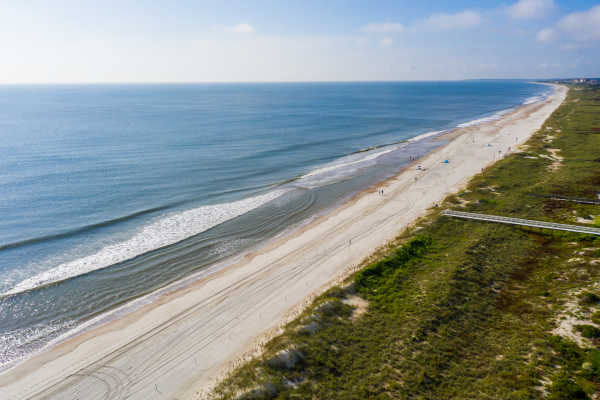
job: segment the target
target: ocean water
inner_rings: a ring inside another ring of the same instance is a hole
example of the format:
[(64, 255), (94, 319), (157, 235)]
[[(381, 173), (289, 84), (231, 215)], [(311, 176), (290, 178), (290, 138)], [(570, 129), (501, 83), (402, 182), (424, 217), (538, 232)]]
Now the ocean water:
[(133, 85), (0, 86), (0, 339), (0, 368), (8, 367), (60, 337), (109, 318), (112, 311), (123, 312), (131, 301), (151, 301), (157, 290), (210, 271), (239, 254), (315, 217), (361, 190), (400, 171), (412, 156), (422, 155), (445, 142), (435, 138), (444, 131), (491, 120), (517, 106), (541, 100), (549, 91), (549, 87), (520, 81), (467, 81), (461, 82)]

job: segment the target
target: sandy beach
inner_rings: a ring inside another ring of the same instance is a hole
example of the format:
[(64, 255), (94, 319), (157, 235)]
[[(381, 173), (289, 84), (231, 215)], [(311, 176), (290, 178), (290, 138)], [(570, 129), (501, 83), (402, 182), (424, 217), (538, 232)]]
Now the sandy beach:
[(62, 343), (0, 374), (0, 398), (5, 399), (191, 399), (202, 398), (218, 378), (246, 356), (260, 351), (260, 343), (277, 332), (278, 328), (316, 295), (345, 276), (378, 248), (388, 242), (447, 195), (460, 190), (472, 176), (495, 161), (514, 151), (535, 132), (566, 97), (567, 87), (554, 85), (554, 93), (544, 101), (523, 106), (491, 122), (458, 129), (447, 135), (448, 144), (429, 154), (380, 186), (383, 196), (374, 188), (363, 192), (339, 208), (296, 231), (276, 239), (232, 265), (187, 287), (164, 296), (132, 313)]

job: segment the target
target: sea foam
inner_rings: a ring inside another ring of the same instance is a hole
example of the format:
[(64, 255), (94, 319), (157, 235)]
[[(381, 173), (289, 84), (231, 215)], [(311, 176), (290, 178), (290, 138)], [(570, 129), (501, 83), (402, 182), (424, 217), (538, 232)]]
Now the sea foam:
[(513, 108), (509, 108), (511, 109), (507, 109), (499, 111), (489, 116), (484, 117), (476, 119), (463, 123), (457, 125), (458, 128), (463, 128), (478, 125), (489, 122), (495, 121), (501, 118), (505, 115), (514, 110)]
[(440, 130), (438, 131), (433, 131), (422, 134), (414, 137), (407, 140), (409, 142), (415, 142), (431, 137), (438, 136), (448, 131), (444, 130)]
[(539, 95), (529, 97), (524, 100), (522, 104), (525, 105), (531, 104), (542, 101), (546, 100), (553, 92), (553, 90), (549, 90)]
[(364, 151), (365, 152), (351, 154), (315, 169), (301, 176), (297, 181), (298, 186), (312, 188), (332, 183), (340, 180), (352, 175), (356, 170), (370, 166), (374, 164), (378, 158), (382, 156), (398, 149), (402, 145), (393, 145), (384, 149)]
[(383, 151), (377, 152), (355, 160), (338, 162), (314, 170), (302, 176), (306, 178), (319, 175), (343, 168), (373, 160), (381, 156), (394, 150), (395, 149), (388, 149)]
[(180, 241), (209, 229), (228, 220), (232, 219), (269, 202), (285, 193), (287, 189), (279, 189), (257, 196), (229, 203), (203, 206), (196, 208), (159, 217), (149, 224), (143, 227), (127, 240), (109, 244), (97, 252), (56, 266), (23, 280), (12, 288), (1, 295), (7, 296), (34, 289), (41, 286), (75, 277), (84, 274), (130, 259), (142, 254)]
[(522, 104), (525, 105), (532, 104), (543, 100), (545, 96), (541, 95), (539, 96), (533, 96), (528, 98), (524, 100)]
[(0, 372), (14, 363), (31, 355), (33, 349), (38, 349), (43, 348), (48, 337), (52, 337), (75, 326), (77, 321), (68, 321), (66, 322), (58, 322), (47, 325), (45, 324), (37, 324), (26, 328), (13, 331), (8, 331), (0, 335)]

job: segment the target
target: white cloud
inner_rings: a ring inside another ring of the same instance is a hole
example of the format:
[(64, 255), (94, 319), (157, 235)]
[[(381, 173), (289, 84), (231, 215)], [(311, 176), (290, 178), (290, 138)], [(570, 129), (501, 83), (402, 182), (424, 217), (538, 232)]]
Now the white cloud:
[(539, 42), (549, 42), (553, 40), (555, 38), (556, 34), (553, 28), (547, 28), (542, 30), (537, 33), (536, 38)]
[[(101, 32), (95, 29), (90, 31), (72, 18), (56, 21), (41, 12), (37, 15), (24, 5), (21, 14), (5, 12), (8, 3), (0, 1), (0, 47), (3, 56), (0, 65), (0, 83), (59, 82), (212, 82), (251, 81), (409, 80), (483, 78), (549, 77), (579, 75), (596, 77), (600, 63), (599, 42), (582, 42), (574, 40), (558, 25), (561, 15), (554, 22), (536, 27), (530, 40), (512, 40), (498, 33), (496, 24), (487, 31), (488, 14), (482, 14), (478, 30), (486, 30), (486, 36), (474, 37), (471, 45), (466, 46), (442, 30), (430, 35), (422, 19), (411, 26), (406, 23), (403, 33), (368, 33), (360, 31), (360, 27), (368, 22), (405, 22), (399, 19), (371, 18), (361, 23), (350, 34), (284, 34), (272, 35), (255, 21), (242, 16), (232, 22), (211, 20), (215, 27), (207, 26), (202, 33), (203, 24), (193, 21), (198, 34), (182, 35), (179, 28), (175, 31), (167, 18), (157, 26), (152, 22), (128, 31), (114, 29)], [(535, 35), (542, 27), (555, 31), (554, 41), (545, 49), (535, 43)], [(255, 27), (255, 33), (233, 33), (236, 23), (247, 23)], [(570, 70), (566, 65), (581, 56), (577, 69)], [(564, 48), (578, 51), (565, 57)], [(385, 38), (394, 39), (390, 47), (384, 47), (389, 41), (380, 42)], [(531, 36), (532, 26), (523, 27), (523, 31)], [(547, 62), (547, 69), (539, 68), (541, 62)], [(10, 2), (10, 7), (16, 7), (21, 2)], [(566, 29), (569, 25), (570, 17), (563, 22)], [(504, 0), (509, 5), (518, 0)], [(514, 30), (520, 27), (503, 27)]]
[(455, 14), (434, 14), (428, 17), (425, 21), (425, 25), (430, 27), (442, 29), (456, 29), (469, 28), (481, 24), (481, 18), (480, 14), (474, 11), (466, 10)]
[[(587, 43), (600, 40), (600, 4), (586, 11), (571, 13), (559, 20), (557, 24), (553, 27), (544, 29), (537, 33), (536, 39), (541, 42), (548, 42), (560, 39), (581, 43)], [(569, 42), (560, 47), (564, 49), (574, 50), (583, 47)]]
[(362, 31), (372, 33), (398, 33), (404, 31), (404, 26), (399, 23), (395, 23), (388, 22), (384, 23), (370, 23), (362, 27)]
[(380, 42), (379, 42), (382, 47), (388, 47), (392, 46), (393, 42), (393, 39), (388, 37), (381, 39)]
[(600, 4), (586, 11), (572, 13), (559, 20), (558, 27), (567, 34), (574, 40), (583, 42), (587, 41), (600, 40)]
[(555, 6), (553, 0), (520, 0), (512, 6), (510, 6), (508, 10), (510, 15), (514, 18), (520, 18), (524, 19), (531, 18), (537, 18), (542, 17), (552, 10)]
[(252, 25), (245, 23), (235, 25), (232, 29), (232, 31), (236, 33), (254, 33), (255, 31), (254, 27)]

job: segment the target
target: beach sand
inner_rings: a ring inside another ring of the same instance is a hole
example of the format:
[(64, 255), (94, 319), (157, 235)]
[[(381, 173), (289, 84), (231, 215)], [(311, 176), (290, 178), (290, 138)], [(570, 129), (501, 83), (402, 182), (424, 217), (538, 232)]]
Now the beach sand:
[(276, 239), (232, 265), (187, 287), (164, 296), (132, 313), (59, 344), (0, 374), (0, 399), (46, 398), (59, 399), (200, 399), (220, 376), (246, 357), (260, 352), (260, 344), (278, 332), (278, 328), (297, 313), (316, 295), (345, 276), (378, 248), (396, 237), (400, 232), (448, 195), (461, 189), (471, 177), (529, 138), (566, 97), (567, 88), (556, 85), (554, 93), (544, 102), (523, 106), (495, 121), (455, 130), (448, 136), (450, 142), (417, 162), (426, 170), (417, 170), (413, 164), (395, 177), (383, 183), (384, 197), (372, 189), (363, 192), (339, 208), (296, 231)]

